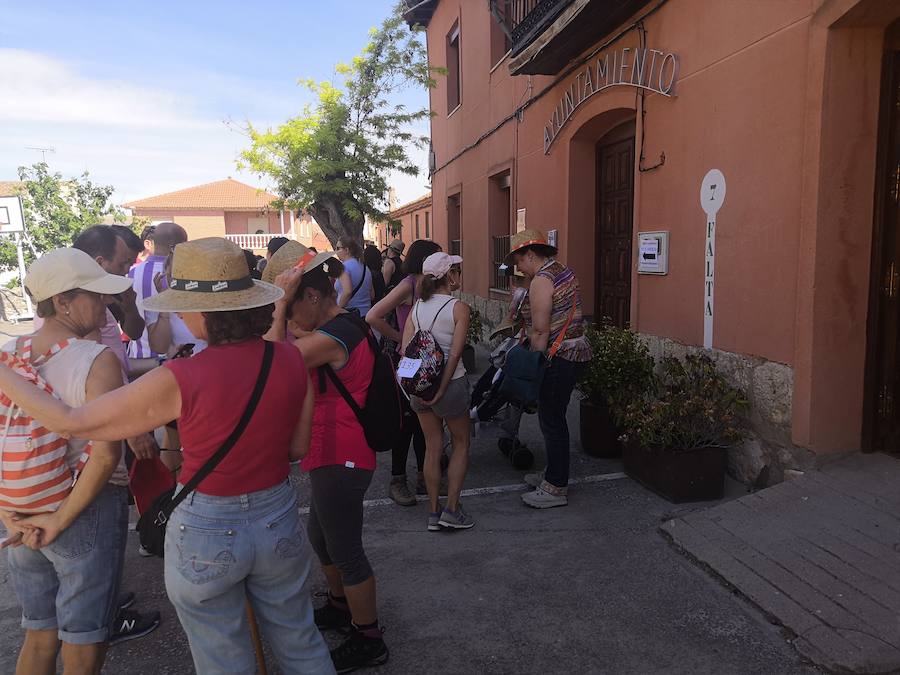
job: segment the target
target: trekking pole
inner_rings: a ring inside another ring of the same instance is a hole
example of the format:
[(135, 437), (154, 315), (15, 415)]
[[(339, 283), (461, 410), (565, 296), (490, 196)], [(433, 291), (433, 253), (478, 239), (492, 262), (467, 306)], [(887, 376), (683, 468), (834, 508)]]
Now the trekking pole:
[(255, 652), (258, 668), (259, 675), (267, 675), (267, 669), (259, 629), (252, 606), (248, 598), (245, 598), (245, 605), (250, 629), (251, 639)]

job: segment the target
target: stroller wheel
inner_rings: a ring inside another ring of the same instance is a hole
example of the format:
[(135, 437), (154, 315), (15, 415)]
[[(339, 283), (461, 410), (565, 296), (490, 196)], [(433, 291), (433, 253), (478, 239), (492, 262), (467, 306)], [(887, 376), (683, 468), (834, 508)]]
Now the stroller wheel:
[(524, 444), (516, 442), (514, 447), (509, 454), (509, 459), (514, 468), (518, 470), (527, 470), (533, 467), (534, 460), (534, 456), (531, 450)]

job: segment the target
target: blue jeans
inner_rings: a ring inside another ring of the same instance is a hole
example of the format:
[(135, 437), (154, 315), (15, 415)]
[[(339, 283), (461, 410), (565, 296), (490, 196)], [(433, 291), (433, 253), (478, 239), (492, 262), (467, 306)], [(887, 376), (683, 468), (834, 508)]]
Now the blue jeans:
[(551, 360), (544, 376), (541, 386), (538, 409), (539, 423), (544, 439), (547, 462), (544, 479), (555, 487), (566, 487), (569, 479), (570, 451), (570, 441), (566, 415), (572, 392), (578, 379), (586, 366), (586, 363), (575, 362), (558, 357)]
[(23, 546), (7, 549), (11, 583), (22, 607), (22, 627), (27, 630), (57, 630), (60, 641), (76, 645), (86, 645), (106, 642), (115, 617), (117, 597), (121, 578), (128, 527), (127, 488), (107, 484), (93, 501), (52, 544), (36, 551)]
[(334, 673), (330, 654), (314, 622), (309, 581), (311, 557), (300, 520), (294, 491), (286, 481), (271, 488), (238, 496), (220, 497), (194, 492), (177, 507), (168, 523), (165, 544), (165, 579), (167, 592), (188, 637), (196, 671), (205, 675), (213, 673), (255, 673), (256, 665), (244, 599), (249, 598), (261, 629), (285, 674)]

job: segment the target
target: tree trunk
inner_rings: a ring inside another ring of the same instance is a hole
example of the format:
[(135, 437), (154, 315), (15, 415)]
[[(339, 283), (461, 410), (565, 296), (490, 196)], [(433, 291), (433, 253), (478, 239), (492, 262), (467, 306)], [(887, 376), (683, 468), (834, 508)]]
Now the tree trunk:
[(352, 218), (343, 213), (336, 201), (330, 200), (322, 200), (313, 203), (308, 209), (333, 247), (336, 247), (337, 241), (343, 236), (348, 236), (361, 242), (365, 220), (364, 217)]

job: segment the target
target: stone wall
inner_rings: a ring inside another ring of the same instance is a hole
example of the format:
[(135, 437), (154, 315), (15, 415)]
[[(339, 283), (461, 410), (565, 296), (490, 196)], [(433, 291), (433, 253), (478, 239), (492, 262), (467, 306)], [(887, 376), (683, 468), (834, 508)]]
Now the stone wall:
[(737, 480), (762, 487), (783, 481), (786, 470), (805, 470), (814, 466), (814, 455), (808, 450), (794, 445), (791, 440), (792, 417), (793, 369), (789, 366), (754, 357), (717, 350), (685, 345), (667, 338), (642, 334), (654, 358), (658, 360), (667, 355), (682, 359), (688, 354), (705, 352), (713, 359), (731, 384), (744, 392), (749, 402), (749, 435), (743, 443), (730, 451), (728, 457), (728, 471)]
[(474, 309), (478, 311), (482, 318), (483, 328), (482, 340), (487, 340), (492, 329), (501, 323), (508, 309), (509, 302), (500, 300), (488, 299), (468, 293), (461, 292), (458, 294), (460, 299)]

